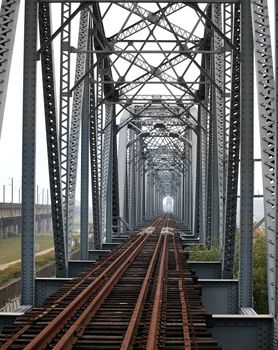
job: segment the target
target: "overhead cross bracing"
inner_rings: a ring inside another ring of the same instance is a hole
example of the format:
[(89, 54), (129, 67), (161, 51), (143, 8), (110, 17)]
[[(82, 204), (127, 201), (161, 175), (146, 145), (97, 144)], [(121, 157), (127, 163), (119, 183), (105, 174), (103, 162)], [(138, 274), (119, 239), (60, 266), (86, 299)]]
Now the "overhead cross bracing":
[[(239, 284), (238, 309), (243, 312), (253, 306), (252, 283), (253, 206), (254, 197), (254, 152), (260, 148), (259, 157), (263, 180), (261, 186), (264, 203), (264, 216), (267, 245), (268, 299), (270, 313), (276, 321), (278, 316), (277, 271), (277, 170), (277, 128), (276, 113), (277, 105), (276, 80), (273, 67), (268, 0), (201, 1), (143, 1), (139, 2), (131, 1), (32, 1), (25, 2), (23, 139), (22, 202), (22, 304), (34, 304), (34, 207), (36, 132), (36, 95), (43, 92), (57, 274), (58, 278), (67, 276), (71, 254), (71, 245), (75, 200), (80, 182), (81, 202), (80, 228), (81, 234), (81, 260), (87, 260), (90, 249), (101, 250), (104, 244), (111, 243), (116, 236), (126, 237), (132, 230), (163, 211), (163, 199), (170, 197), (173, 201), (173, 209), (185, 238), (221, 250), (222, 278), (233, 279), (235, 246), (239, 246)], [(5, 99), (13, 38), (9, 41), (3, 24), (3, 58), (1, 106)], [(4, 1), (1, 10), (2, 18), (9, 18), (7, 25), (9, 35), (14, 32), (18, 2), (7, 6)], [(89, 225), (89, 210), (92, 203), (93, 225)], [(42, 71), (42, 84), (36, 83), (40, 67)], [(254, 117), (254, 103), (259, 104), (258, 117)], [(258, 142), (254, 143), (254, 129)]]

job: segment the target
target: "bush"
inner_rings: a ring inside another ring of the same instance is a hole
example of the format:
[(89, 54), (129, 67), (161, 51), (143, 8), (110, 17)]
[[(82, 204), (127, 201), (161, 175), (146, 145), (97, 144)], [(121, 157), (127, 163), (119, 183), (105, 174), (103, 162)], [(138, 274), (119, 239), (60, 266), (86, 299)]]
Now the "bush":
[(214, 248), (210, 249), (206, 246), (202, 245), (194, 245), (196, 246), (191, 246), (187, 247), (186, 252), (187, 250), (190, 254), (189, 259), (192, 261), (219, 261), (220, 259), (220, 255), (219, 248)]
[[(266, 238), (262, 235), (257, 235), (253, 242), (253, 288), (254, 308), (257, 313), (262, 314), (268, 313), (268, 303), (267, 280), (267, 273), (266, 250)], [(205, 246), (197, 246), (191, 246), (186, 249), (190, 254), (190, 260), (195, 261), (219, 261), (220, 257), (219, 248), (214, 248), (210, 250)], [(240, 249), (236, 248), (235, 253), (234, 278), (238, 278), (239, 262), (239, 250)]]
[(7, 268), (3, 270), (0, 271), (0, 287), (2, 287), (6, 284), (10, 283), (11, 281), (15, 279), (20, 278), (21, 272), (21, 263), (16, 263), (12, 265), (11, 265)]
[[(21, 263), (15, 263), (3, 270), (0, 270), (0, 288), (16, 279), (20, 278), (21, 276)], [(42, 255), (36, 257), (36, 271), (40, 270), (42, 268), (55, 262), (55, 259), (54, 252), (51, 252), (46, 254)]]
[(259, 237), (254, 240), (253, 251), (253, 290), (254, 304), (254, 308), (257, 313), (268, 313), (268, 303), (267, 280), (267, 272), (266, 249), (266, 241), (265, 237)]

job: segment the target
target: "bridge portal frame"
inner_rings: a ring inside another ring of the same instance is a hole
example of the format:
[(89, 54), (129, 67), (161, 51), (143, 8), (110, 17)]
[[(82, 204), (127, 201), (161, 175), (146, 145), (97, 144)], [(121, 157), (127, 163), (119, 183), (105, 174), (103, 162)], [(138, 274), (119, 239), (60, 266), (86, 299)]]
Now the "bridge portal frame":
[[(227, 173), (217, 185), (221, 187), (227, 177), (227, 201), (223, 210), (231, 221), (225, 223), (223, 251), (223, 276), (231, 275), (234, 255), (235, 221), (237, 188), (235, 176), (228, 176), (233, 172), (237, 174), (239, 161), (238, 157), (239, 145), (235, 143), (240, 139), (240, 217), (241, 250), (240, 263), (240, 306), (245, 307), (252, 306), (252, 271), (250, 267), (252, 262), (253, 200), (253, 178), (254, 174), (252, 129), (253, 117), (253, 72), (252, 63), (255, 56), (257, 79), (263, 167), (266, 230), (268, 243), (268, 283), (270, 312), (278, 319), (278, 301), (277, 275), (278, 269), (277, 214), (277, 122), (275, 116), (278, 98), (277, 94), (278, 86), (274, 76), (271, 58), (271, 48), (268, 17), (266, 0), (231, 0), (227, 1), (217, 0), (188, 1), (191, 7), (198, 3), (212, 3), (212, 14), (211, 18), (197, 8), (198, 12), (214, 29), (214, 40), (223, 40), (226, 44), (230, 44), (218, 27), (220, 22), (214, 23), (215, 15), (220, 4), (232, 4), (234, 8), (234, 35), (232, 48), (233, 56), (232, 88), (231, 92), (233, 96), (230, 125), (232, 125), (234, 145), (230, 142), (228, 162)], [(68, 243), (65, 238), (69, 232), (65, 225), (62, 195), (63, 190), (62, 186), (61, 161), (58, 133), (56, 122), (54, 77), (51, 47), (52, 40), (65, 29), (65, 24), (53, 35), (50, 31), (51, 25), (50, 20), (49, 3), (56, 2), (67, 4), (78, 1), (49, 0), (41, 1), (27, 0), (25, 6), (23, 118), (22, 217), (23, 228), (22, 247), (22, 300), (24, 304), (32, 304), (34, 289), (34, 205), (35, 195), (36, 87), (37, 72), (36, 63), (40, 55), (42, 67), (48, 149), (54, 235), (57, 267), (57, 275), (67, 275)], [(116, 131), (115, 125), (111, 126), (108, 121), (105, 133), (110, 130), (110, 140), (101, 152), (106, 164), (98, 173), (105, 173), (107, 164), (115, 177), (107, 179), (107, 184), (99, 192), (103, 202), (105, 192), (109, 197), (115, 214), (117, 210), (116, 196), (111, 193), (112, 180), (117, 179), (116, 157), (114, 140)], [(202, 170), (202, 180), (198, 186), (199, 196), (197, 202), (201, 213), (207, 212), (208, 207), (204, 208), (204, 199), (209, 194), (203, 194), (208, 175)], [(72, 210), (75, 189), (77, 148), (75, 145), (73, 180), (67, 180), (71, 187), (71, 204), (67, 210)], [(88, 5), (85, 0), (64, 22), (68, 24), (75, 15), (80, 12), (86, 13)], [(78, 57), (83, 63), (79, 66), (76, 83), (81, 81), (85, 67), (84, 54)], [(36, 43), (37, 19), (40, 19), (40, 29), (41, 47), (37, 52)], [(101, 226), (111, 223), (109, 231), (112, 235), (113, 217), (109, 210)], [(222, 126), (217, 124), (213, 129), (215, 139), (223, 134)], [(198, 144), (202, 163), (204, 165), (204, 140)], [(238, 51), (239, 25), (242, 32), (240, 57)], [(276, 19), (276, 41), (278, 36), (278, 7), (275, 3)], [(75, 86), (74, 95), (80, 87), (79, 100), (86, 83)], [(10, 63), (14, 34), (12, 34), (9, 50), (8, 66)], [(215, 58), (214, 65), (215, 75), (222, 64)], [(99, 164), (100, 152), (96, 152), (91, 161)], [(110, 71), (106, 68), (99, 67), (99, 76)], [(80, 28), (84, 38), (88, 29), (86, 25)], [(79, 48), (84, 49), (88, 42), (85, 38)], [(83, 146), (88, 153), (89, 137)], [(176, 1), (162, 0), (161, 3), (176, 3)], [(10, 24), (11, 28), (16, 22), (16, 10), (15, 17)], [(96, 211), (95, 218), (101, 218), (100, 211)], [(97, 241), (100, 248), (100, 232), (99, 228)], [(161, 194), (156, 193), (156, 201), (160, 201)], [(111, 155), (112, 162), (108, 162), (107, 152)], [(7, 85), (8, 73), (2, 81)], [(221, 203), (222, 187), (218, 194)], [(91, 4), (106, 2), (93, 0)], [(214, 76), (214, 84), (221, 81)], [(86, 234), (83, 243), (86, 251)], [(104, 91), (97, 98), (101, 101)], [(84, 210), (85, 217), (88, 210), (87, 205)], [(202, 231), (207, 227), (203, 221)], [(239, 57), (242, 66), (239, 72)], [(89, 103), (96, 97), (92, 94)], [(220, 94), (215, 102), (219, 104)], [(79, 116), (82, 104), (79, 102)], [(221, 147), (214, 152), (221, 153)], [(107, 210), (106, 203), (102, 214)], [(143, 214), (138, 210), (137, 217)], [(220, 208), (216, 205), (214, 213)], [(276, 45), (276, 63), (278, 55)], [(78, 105), (75, 99), (74, 109)], [(15, 10), (19, 3), (14, 3)], [(78, 128), (72, 132), (79, 133)], [(89, 172), (87, 163), (85, 171)], [(141, 0), (147, 3), (152, 0)], [(100, 29), (99, 38), (103, 35)], [(85, 160), (86, 155), (82, 152)]]

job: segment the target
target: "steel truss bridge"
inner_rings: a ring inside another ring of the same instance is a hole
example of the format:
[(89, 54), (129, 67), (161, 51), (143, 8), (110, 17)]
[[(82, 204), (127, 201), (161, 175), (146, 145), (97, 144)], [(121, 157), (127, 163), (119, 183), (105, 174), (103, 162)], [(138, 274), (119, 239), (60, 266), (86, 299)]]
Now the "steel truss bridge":
[[(34, 261), (36, 134), (36, 96), (43, 93), (57, 278), (69, 278), (74, 209), (78, 180), (81, 184), (80, 243), (81, 260), (87, 261), (92, 251), (100, 251), (162, 213), (164, 200), (171, 201), (181, 237), (186, 244), (196, 243), (219, 248), (221, 252), (221, 277), (226, 280), (233, 279), (236, 239), (239, 238), (239, 269), (237, 298), (238, 313), (253, 314), (252, 269), (254, 174), (254, 145), (260, 145), (263, 185), (264, 218), (267, 247), (267, 269), (269, 314), (273, 320), (274, 346), (277, 348), (278, 290), (277, 141), (277, 77), (274, 73), (273, 56), (277, 60), (277, 44), (272, 48), (267, 0), (149, 1), (105, 1), (25, 0), (23, 103), (22, 222), (22, 305), (33, 305), (36, 297)], [(2, 0), (0, 23), (0, 90), (0, 132), (2, 124), (20, 0)], [(94, 226), (89, 228), (89, 210), (92, 204)], [(254, 106), (258, 104), (258, 123), (254, 122)], [(259, 340), (257, 349), (267, 348)], [(276, 21), (276, 33), (278, 9), (275, 1)]]

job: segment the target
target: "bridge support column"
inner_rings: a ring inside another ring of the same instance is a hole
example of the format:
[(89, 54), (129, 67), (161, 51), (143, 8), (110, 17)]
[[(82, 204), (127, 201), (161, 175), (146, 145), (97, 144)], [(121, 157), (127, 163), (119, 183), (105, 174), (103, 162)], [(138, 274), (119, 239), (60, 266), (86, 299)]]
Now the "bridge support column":
[[(88, 258), (89, 240), (88, 235), (89, 237), (89, 200), (88, 196), (89, 188), (89, 146), (90, 124), (90, 103), (89, 99), (90, 93), (89, 79), (84, 80), (84, 87), (82, 101), (82, 107), (81, 130), (81, 188), (80, 211), (80, 256), (81, 260), (87, 260)], [(86, 60), (86, 70), (90, 69), (89, 68), (89, 55), (87, 55)]]
[(23, 85), (23, 139), (22, 162), (22, 230), (21, 253), (22, 267), (21, 278), (21, 300), (22, 304), (26, 304), (33, 305), (34, 299), (34, 289), (35, 267), (34, 257), (35, 243), (35, 188), (35, 169), (36, 147), (36, 73), (37, 57), (36, 53), (37, 35), (37, 3), (35, 0), (25, 1), (25, 21), (24, 44), (24, 62)]
[[(135, 147), (133, 142), (129, 146), (129, 155), (128, 159), (129, 163), (129, 175), (128, 179), (129, 203), (128, 201), (129, 207), (129, 222), (132, 228), (136, 225), (136, 208), (135, 203), (136, 199), (135, 186)], [(134, 132), (133, 130), (129, 130), (129, 140), (132, 140), (134, 137)]]
[[(127, 126), (123, 126), (119, 132), (119, 141), (118, 164), (118, 175), (119, 183), (118, 188), (119, 186), (119, 216), (125, 219), (126, 221), (125, 214), (125, 207), (128, 203), (125, 203), (126, 195), (126, 188), (127, 180), (126, 175), (127, 171), (127, 136), (128, 130)], [(124, 112), (122, 117), (121, 119), (121, 123), (123, 123), (130, 117), (130, 113)]]
[(252, 296), (252, 258), (253, 236), (253, 183), (254, 179), (253, 146), (253, 85), (254, 81), (253, 76), (253, 52), (251, 4), (251, 0), (242, 0), (241, 3), (241, 102), (241, 112), (240, 155), (240, 254), (239, 303), (240, 307), (252, 307), (253, 303)]

